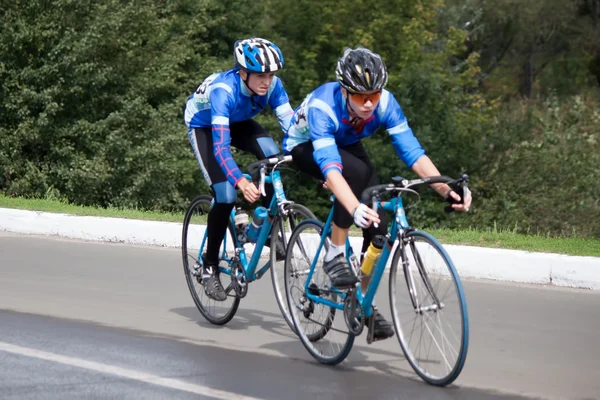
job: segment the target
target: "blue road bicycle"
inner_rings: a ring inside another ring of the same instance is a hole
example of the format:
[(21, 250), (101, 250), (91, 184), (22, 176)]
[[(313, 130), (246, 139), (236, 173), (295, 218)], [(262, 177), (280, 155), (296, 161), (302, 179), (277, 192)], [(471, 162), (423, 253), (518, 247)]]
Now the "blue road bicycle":
[[(268, 209), (260, 206), (254, 210), (254, 216), (250, 218), (240, 207), (234, 207), (231, 214), (227, 232), (221, 247), (219, 259), (219, 276), (228, 296), (225, 301), (217, 301), (207, 297), (202, 284), (202, 256), (205, 252), (207, 237), (206, 232), (207, 216), (214, 202), (213, 197), (209, 195), (198, 196), (192, 201), (185, 214), (182, 235), (182, 253), (184, 272), (191, 295), (200, 313), (210, 322), (217, 325), (223, 325), (230, 321), (237, 311), (241, 299), (247, 295), (249, 283), (259, 279), (270, 269), (276, 299), (285, 320), (293, 330), (293, 326), (285, 297), (283, 272), (285, 252), (291, 232), (301, 220), (315, 218), (314, 214), (306, 207), (287, 200), (280, 175), (279, 165), (292, 161), (292, 156), (280, 155), (250, 163), (247, 167), (246, 179), (252, 180), (253, 176), (260, 175), (259, 186), (261, 194), (265, 197), (265, 184), (272, 184), (275, 192)], [(268, 242), (271, 247), (267, 261), (262, 256), (263, 248)], [(255, 246), (252, 252), (248, 256), (245, 245)]]
[[(286, 295), (295, 329), (308, 352), (321, 363), (333, 365), (342, 362), (348, 355), (356, 338), (367, 326), (367, 344), (374, 342), (373, 318), (377, 310), (372, 304), (394, 248), (389, 271), (389, 298), (395, 332), (407, 360), (419, 376), (428, 383), (440, 386), (448, 385), (458, 377), (465, 363), (469, 339), (467, 304), (459, 276), (449, 255), (433, 236), (410, 226), (407, 220), (401, 194), (408, 193), (418, 194), (412, 187), (425, 184), (448, 183), (457, 189), (467, 187), (468, 177), (464, 175), (457, 180), (442, 176), (408, 180), (398, 177), (392, 178), (392, 183), (369, 187), (362, 193), (361, 202), (380, 207), (394, 215), (386, 235), (377, 237), (383, 248), (369, 275), (363, 275), (357, 258), (347, 240), (346, 251), (350, 267), (360, 280), (355, 287), (343, 290), (334, 287), (322, 268), (323, 258), (330, 241), (333, 206), (325, 223), (315, 220), (302, 221), (294, 230), (288, 245), (285, 263)], [(387, 201), (381, 200), (385, 193), (391, 198)]]

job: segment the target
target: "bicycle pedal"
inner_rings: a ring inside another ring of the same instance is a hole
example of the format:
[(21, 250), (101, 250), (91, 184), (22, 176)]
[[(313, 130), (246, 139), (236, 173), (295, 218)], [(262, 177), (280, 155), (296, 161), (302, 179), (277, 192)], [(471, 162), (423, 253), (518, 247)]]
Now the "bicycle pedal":
[(381, 340), (383, 339), (381, 338), (375, 338), (374, 334), (375, 330), (374, 323), (375, 325), (375, 318), (377, 315), (377, 310), (375, 309), (374, 308), (372, 314), (370, 318), (368, 318), (366, 326), (367, 326), (367, 339), (366, 337), (367, 344), (371, 344), (376, 341)]
[(375, 342), (387, 339), (387, 337), (383, 338), (378, 338), (376, 337), (370, 338), (370, 335), (368, 335), (367, 338), (367, 344), (373, 344)]
[(358, 289), (356, 285), (354, 285), (354, 286), (341, 289), (340, 290), (348, 296), (352, 296), (354, 298), (358, 297), (357, 296), (357, 291)]

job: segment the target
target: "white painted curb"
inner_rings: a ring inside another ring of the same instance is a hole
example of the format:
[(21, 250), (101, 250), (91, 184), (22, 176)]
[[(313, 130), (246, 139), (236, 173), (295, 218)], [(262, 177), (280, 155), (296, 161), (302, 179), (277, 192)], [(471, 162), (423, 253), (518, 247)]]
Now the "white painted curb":
[[(465, 246), (445, 245), (446, 250), (452, 259), (461, 277), (507, 281), (524, 283), (547, 284), (570, 287), (600, 290), (600, 258), (561, 255), (545, 253), (535, 253), (523, 251)], [(28, 234), (51, 235), (75, 239), (170, 247), (180, 247), (181, 243), (182, 223), (148, 221), (98, 217), (84, 217), (62, 214), (0, 208), (0, 230), (11, 232)], [(362, 237), (352, 237), (351, 244), (356, 253), (361, 249)], [(204, 226), (198, 226), (198, 235), (204, 234)], [(246, 245), (248, 251), (252, 251), (252, 245)], [(265, 256), (268, 249), (264, 249)]]

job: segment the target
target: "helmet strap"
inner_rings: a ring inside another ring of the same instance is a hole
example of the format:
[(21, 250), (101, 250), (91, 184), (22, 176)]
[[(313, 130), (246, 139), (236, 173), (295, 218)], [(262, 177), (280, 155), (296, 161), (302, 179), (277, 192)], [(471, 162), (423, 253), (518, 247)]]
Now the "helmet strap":
[(358, 115), (356, 111), (354, 109), (351, 104), (350, 96), (348, 91), (346, 91), (346, 100), (347, 106), (350, 112), (355, 114), (356, 116), (356, 117), (350, 119), (355, 120), (353, 119), (358, 118), (360, 119), (357, 115)]
[(346, 101), (349, 113), (350, 114), (354, 113), (355, 115), (356, 116), (348, 115), (351, 116), (350, 121), (354, 128), (356, 128), (360, 125), (363, 120), (363, 119), (359, 117), (357, 113), (353, 108), (351, 104), (351, 102), (348, 91), (346, 91)]
[(252, 109), (255, 110), (257, 105), (262, 111), (263, 107), (262, 106), (254, 101), (254, 96), (258, 96), (258, 94), (251, 89), (248, 83), (249, 77), (250, 79), (250, 74), (248, 71), (244, 71), (246, 75), (246, 78), (242, 80), (247, 89), (250, 93), (250, 98), (252, 106)]
[(247, 89), (251, 94), (251, 96), (256, 95), (257, 95), (257, 93), (253, 91), (250, 87), (248, 82), (250, 77), (250, 73), (248, 71), (244, 71), (246, 75), (246, 78), (242, 80), (245, 85)]

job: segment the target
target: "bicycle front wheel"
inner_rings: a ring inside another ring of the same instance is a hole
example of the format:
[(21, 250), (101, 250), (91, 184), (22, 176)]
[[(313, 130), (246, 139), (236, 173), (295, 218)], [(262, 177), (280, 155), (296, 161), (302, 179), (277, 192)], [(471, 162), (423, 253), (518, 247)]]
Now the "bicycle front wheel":
[[(404, 238), (404, 245), (398, 245), (392, 260), (390, 275), (390, 304), (397, 336), (407, 360), (418, 375), (426, 382), (438, 386), (445, 386), (453, 382), (459, 375), (465, 363), (469, 339), (468, 316), (465, 295), (457, 272), (450, 258), (439, 242), (432, 235), (419, 231), (411, 231)], [(402, 259), (407, 263), (403, 267)]]
[(271, 275), (275, 298), (282, 314), (286, 322), (292, 331), (296, 332), (287, 303), (285, 291), (285, 276), (284, 272), (285, 254), (292, 232), (301, 221), (308, 219), (316, 219), (313, 213), (306, 207), (300, 204), (290, 203), (285, 206), (282, 213), (278, 214), (271, 231), (271, 247), (270, 255)]
[[(219, 278), (226, 289), (228, 295), (225, 301), (218, 301), (210, 299), (206, 294), (202, 282), (202, 256), (206, 249), (207, 237), (206, 233), (207, 217), (212, 205), (212, 197), (208, 195), (201, 195), (194, 199), (187, 210), (184, 218), (182, 236), (182, 253), (184, 273), (186, 277), (187, 284), (195, 304), (202, 315), (212, 324), (223, 325), (230, 321), (237, 311), (241, 299), (235, 295), (232, 284), (228, 284), (229, 279), (227, 275), (221, 273)], [(230, 222), (224, 239), (219, 257), (220, 267), (229, 268), (229, 264), (227, 260), (227, 248), (232, 249), (235, 245), (233, 228)]]
[(292, 234), (288, 246), (284, 268), (286, 296), (295, 330), (304, 346), (313, 357), (322, 363), (331, 365), (338, 364), (346, 358), (350, 351), (354, 342), (354, 336), (349, 332), (342, 315), (335, 319), (337, 306), (340, 306), (341, 294), (332, 288), (331, 281), (322, 268), (325, 249), (321, 249), (312, 274), (311, 280), (308, 284), (308, 290), (314, 299), (310, 299), (305, 289), (311, 266), (319, 248), (320, 240), (323, 224), (315, 220), (305, 220), (298, 225)]

